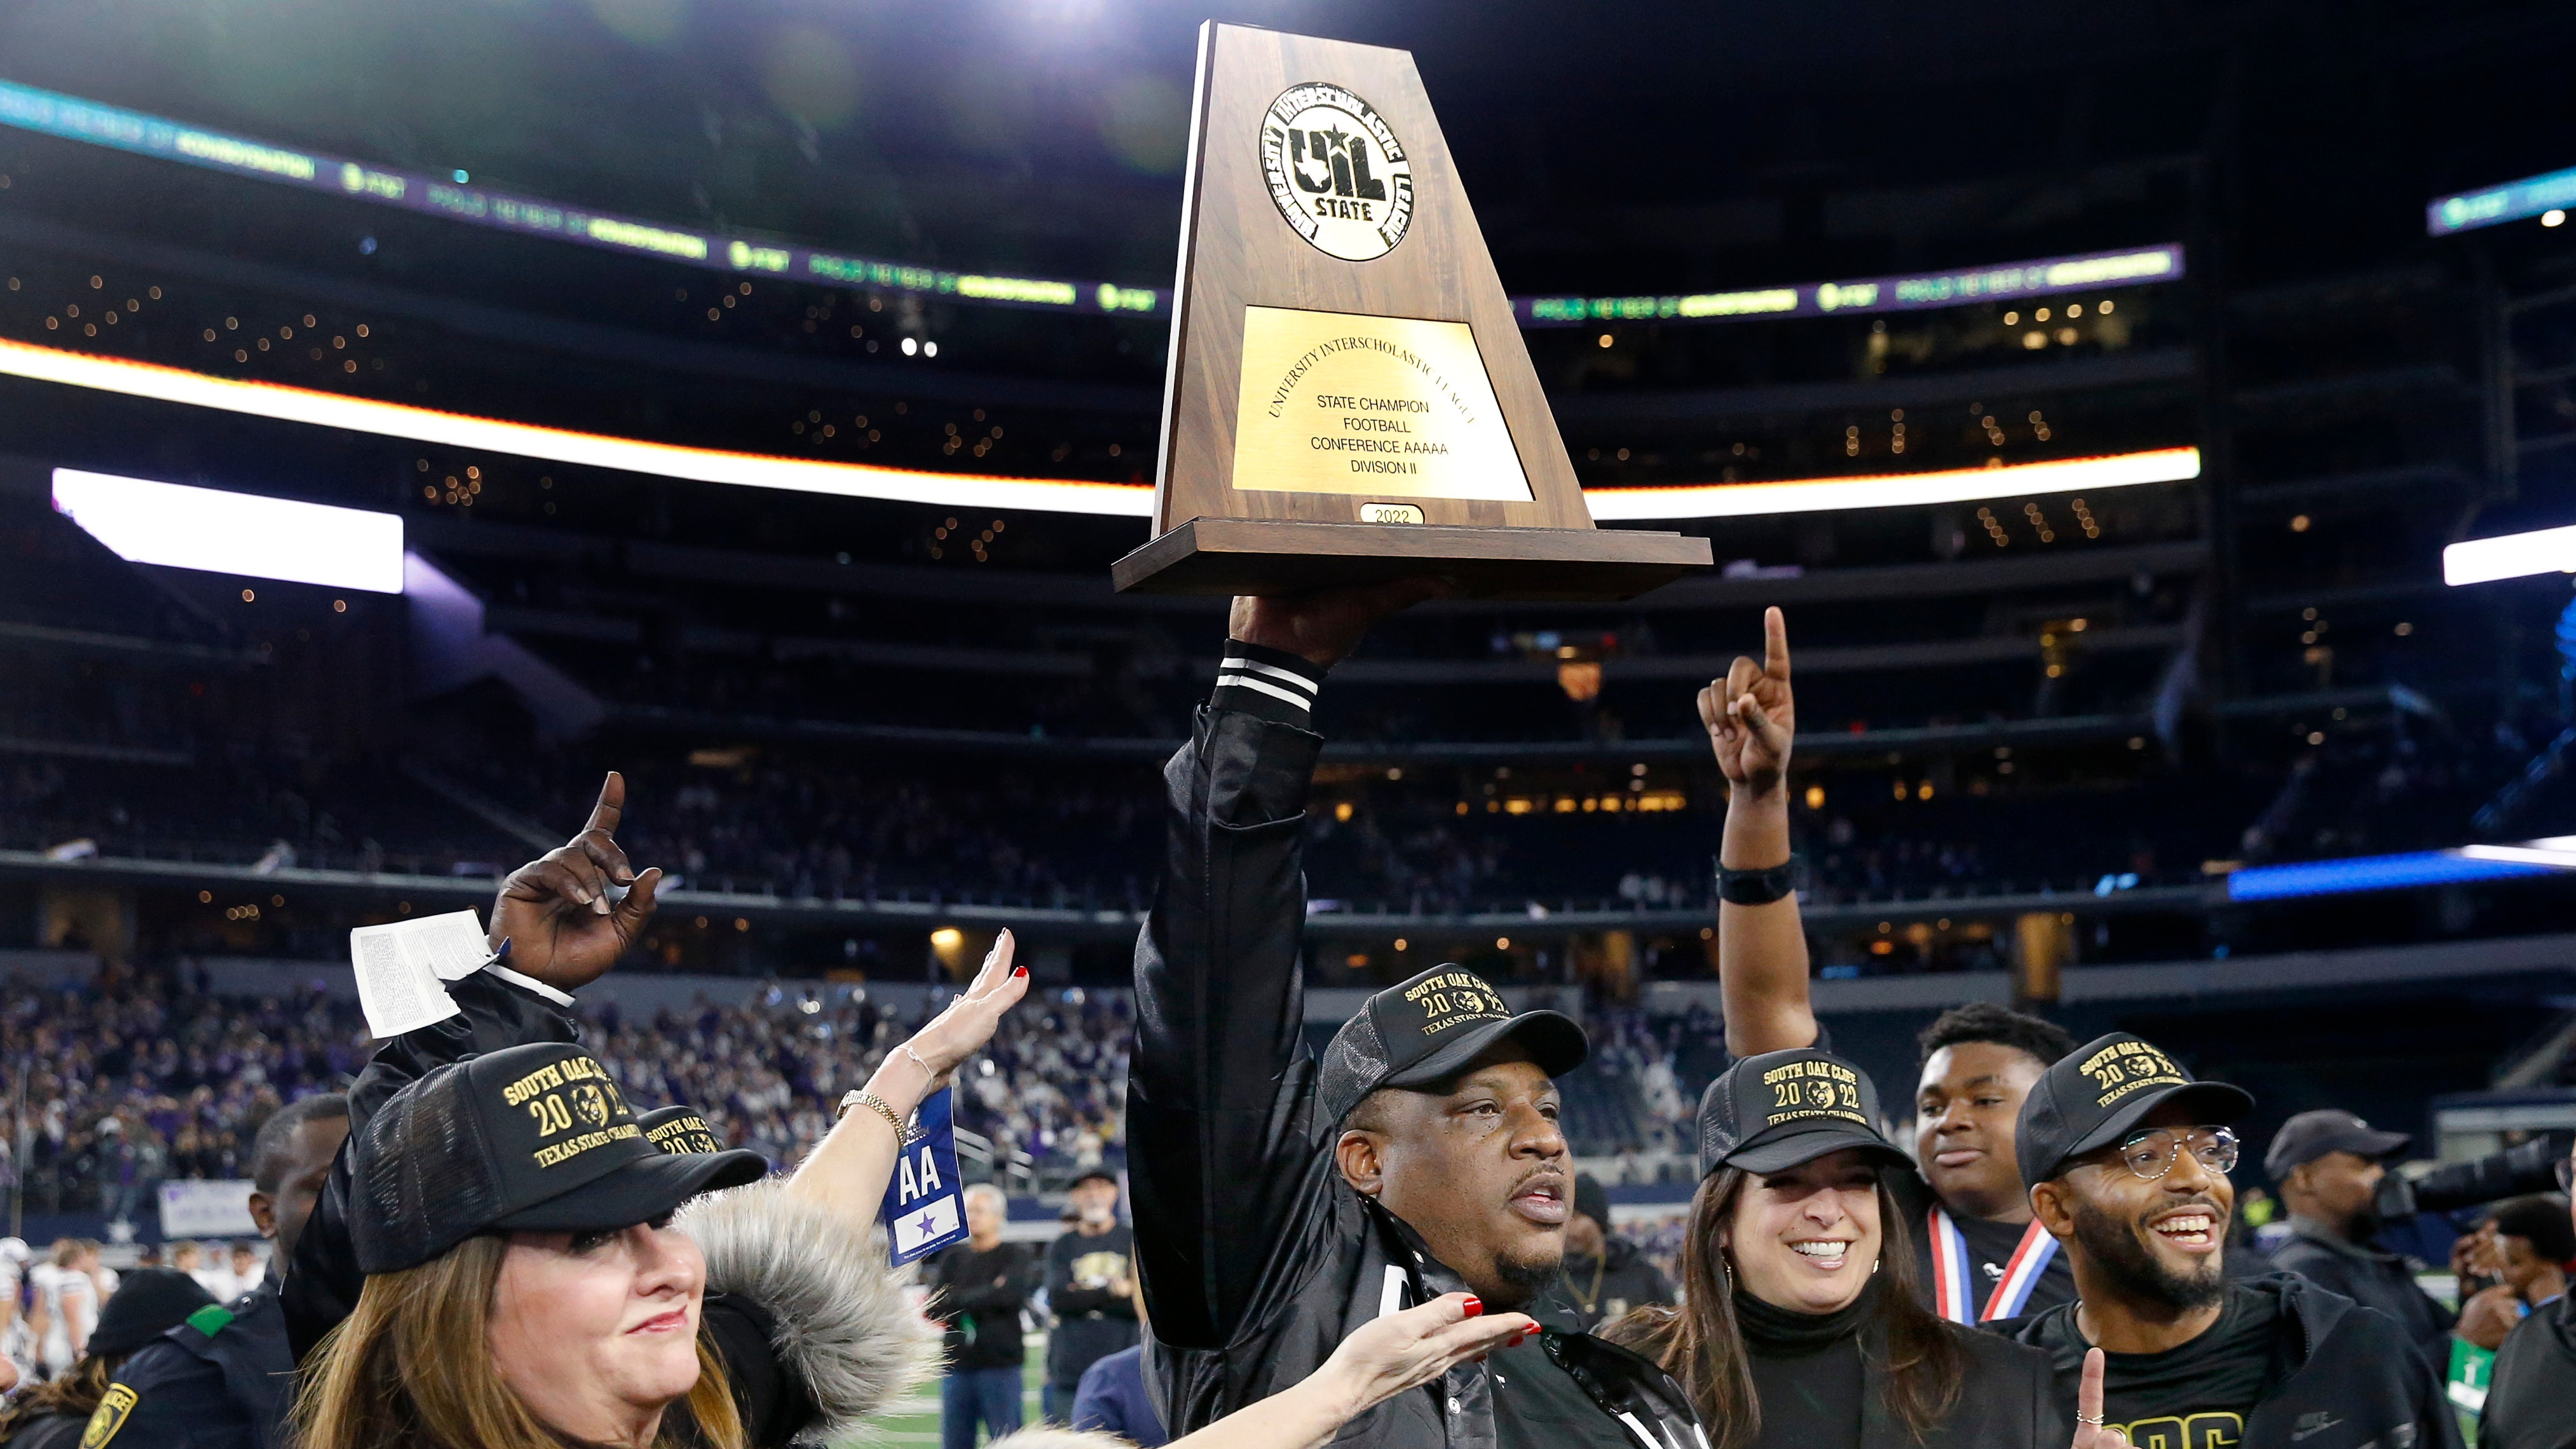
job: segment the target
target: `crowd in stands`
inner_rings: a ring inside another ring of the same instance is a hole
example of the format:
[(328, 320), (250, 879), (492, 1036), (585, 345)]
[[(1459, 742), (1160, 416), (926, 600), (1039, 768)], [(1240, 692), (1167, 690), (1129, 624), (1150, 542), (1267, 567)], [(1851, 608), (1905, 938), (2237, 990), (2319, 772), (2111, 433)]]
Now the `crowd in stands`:
[(0, 1014), (0, 1100), (25, 1104), (25, 1118), (0, 1146), (1, 1156), (25, 1142), (25, 1160), (8, 1162), (10, 1172), (23, 1175), (26, 1201), (33, 1212), (96, 1211), (124, 1220), (149, 1210), (164, 1178), (236, 1178), (248, 1175), (247, 1147), (268, 1115), (293, 1097), (334, 1089), (363, 1065), (369, 1048), (355, 1005), (322, 999), (228, 998), (179, 991), (164, 978), (148, 978), (101, 990), (45, 990), (11, 977)]
[[(301, 1096), (341, 1088), (363, 1065), (371, 1045), (356, 1003), (313, 994), (256, 997), (214, 994), (164, 975), (139, 975), (102, 988), (42, 989), (12, 976), (0, 1022), (0, 1104), (13, 1103), (25, 1074), (26, 1159), (11, 1161), (15, 1132), (0, 1133), (0, 1168), (23, 1177), (28, 1212), (103, 1214), (112, 1220), (149, 1218), (161, 1180), (244, 1178), (248, 1145), (271, 1111)], [(697, 1106), (729, 1140), (785, 1165), (800, 1160), (829, 1127), (839, 1095), (863, 1082), (888, 1050), (922, 1023), (838, 985), (818, 997), (778, 987), (743, 1005), (632, 1013), (611, 1004), (584, 1008), (589, 1043), (636, 1102)], [(1122, 1160), (1132, 1006), (1126, 993), (1063, 988), (1005, 1018), (998, 1036), (957, 1086), (957, 1122), (992, 1143), (993, 1174), (1023, 1191)], [(1585, 1090), (1611, 1106), (1592, 1120), (1587, 1155), (1616, 1156), (1607, 1177), (1651, 1181), (1667, 1157), (1689, 1155), (1692, 1099), (1684, 1084), (1701, 1080), (1714, 1064), (1719, 1023), (1704, 1013), (1655, 1019), (1629, 1010), (1596, 1013), (1594, 1063)]]
[[(830, 1127), (839, 1096), (864, 1082), (885, 1054), (923, 1022), (882, 1008), (858, 992), (830, 1001), (774, 990), (756, 1004), (632, 1017), (606, 1006), (590, 1014), (595, 1051), (637, 1102), (697, 1105), (729, 1140), (782, 1164), (798, 1161)], [(1016, 1165), (1034, 1182), (1060, 1180), (1122, 1154), (1126, 1063), (1131, 1020), (1125, 997), (1068, 990), (1038, 1008), (1012, 1014), (957, 1089), (957, 1122), (992, 1143), (997, 1176)]]
[[(603, 767), (624, 769), (635, 787), (630, 851), (692, 884), (808, 899), (929, 898), (1088, 908), (1140, 909), (1159, 849), (1154, 760), (896, 753), (808, 744), (736, 743), (692, 750), (667, 734), (607, 734), (579, 746), (493, 739), (429, 725), (384, 757), (355, 761), (297, 737), (230, 738), (209, 720), (174, 717), (163, 690), (62, 668), (60, 686), (0, 704), (0, 737), (111, 743), (134, 760), (23, 753), (0, 756), (0, 847), (40, 851), (89, 840), (99, 854), (440, 874), (493, 872), (521, 857), (528, 843), (413, 777), (418, 761), (549, 832), (580, 818)], [(1796, 815), (1811, 900), (1826, 904), (2085, 888), (2105, 876), (2152, 884), (2196, 880), (2203, 860), (2273, 861), (2457, 843), (2481, 805), (2548, 744), (2556, 723), (2509, 712), (2479, 729), (2408, 710), (2383, 725), (2335, 724), (2288, 754), (2240, 747), (2236, 763), (2167, 760), (2174, 742), (2140, 740), (2086, 777), (2005, 750), (1817, 773), (1830, 803)], [(1351, 817), (1315, 816), (1311, 869), (1317, 897), (1434, 913), (1580, 902), (1662, 910), (1704, 907), (1719, 791), (1702, 762), (1685, 783), (1657, 770), (1658, 792), (1683, 784), (1684, 808), (1657, 814), (1497, 814), (1487, 767), (1426, 766), (1351, 795)], [(1463, 720), (1396, 721), (1418, 693), (1355, 688), (1337, 697), (1334, 739), (1493, 737), (1494, 718), (1547, 712), (1481, 704)], [(991, 679), (962, 674), (903, 715), (892, 695), (815, 719), (1003, 725), (982, 708)], [(1137, 735), (1175, 735), (1202, 681), (1160, 666), (1139, 676)], [(2538, 792), (2520, 820), (2535, 835), (2566, 810), (2562, 790)], [(1096, 679), (1040, 683), (1106, 699), (1120, 686)], [(778, 700), (723, 700), (729, 710), (796, 713)], [(1630, 783), (1615, 761), (1592, 788), (1617, 791)], [(1101, 731), (1040, 726), (1041, 740)], [(1016, 685), (1004, 691), (1017, 709), (1035, 695)], [(2476, 832), (2509, 838), (2517, 821)]]
[[(286, 998), (207, 994), (156, 975), (101, 988), (46, 990), (9, 977), (0, 1021), (0, 1106), (25, 1101), (25, 1161), (11, 1160), (20, 1132), (0, 1132), (0, 1170), (22, 1176), (29, 1212), (100, 1213), (115, 1221), (149, 1218), (161, 1180), (247, 1177), (247, 1147), (271, 1111), (300, 1096), (339, 1088), (363, 1066), (371, 1046), (356, 1003), (309, 994)], [(636, 1016), (607, 1005), (587, 1012), (591, 1041), (637, 1102), (698, 1106), (730, 1140), (782, 1164), (798, 1161), (829, 1127), (839, 1095), (865, 1080), (884, 1053), (921, 1024), (851, 993), (831, 1003), (781, 991), (753, 1004)], [(991, 1142), (998, 1172), (1016, 1167), (1025, 1187), (1120, 1158), (1129, 1013), (1124, 995), (1073, 991), (1010, 1018), (958, 1091), (957, 1122)]]

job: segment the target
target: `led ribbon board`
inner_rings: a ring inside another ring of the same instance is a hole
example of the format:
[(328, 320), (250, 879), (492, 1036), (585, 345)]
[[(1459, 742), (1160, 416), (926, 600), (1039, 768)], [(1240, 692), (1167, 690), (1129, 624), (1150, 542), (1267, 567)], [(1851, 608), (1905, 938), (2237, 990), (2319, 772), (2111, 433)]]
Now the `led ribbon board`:
[(1018, 509), (1143, 517), (1151, 512), (1150, 486), (937, 472), (817, 461), (683, 446), (530, 425), (282, 385), (216, 377), (182, 369), (0, 340), (0, 373), (132, 396), (401, 439), (687, 480), (956, 507)]
[(834, 285), (862, 286), (989, 305), (1094, 314), (1168, 315), (1168, 298), (1162, 291), (1108, 283), (976, 274), (835, 253), (765, 238), (683, 228), (443, 179), (310, 150), (275, 145), (22, 85), (0, 82), (0, 125), (527, 235), (726, 270)]
[(2439, 236), (2511, 222), (2556, 210), (2576, 208), (2576, 167), (2476, 190), (2437, 198), (2425, 204), (2428, 235)]
[(51, 482), (54, 508), (128, 562), (391, 594), (403, 592), (404, 531), (398, 515), (58, 468)]
[[(23, 85), (0, 81), (0, 125), (536, 237), (741, 273), (927, 295), (954, 302), (1087, 314), (1169, 316), (1169, 291), (1110, 282), (988, 275), (832, 252), (764, 237), (675, 226), (230, 134)], [(1720, 322), (1770, 317), (1913, 310), (2176, 280), (2185, 274), (2182, 245), (2161, 245), (1967, 269), (1706, 293), (1644, 296), (1521, 296), (1511, 302), (1522, 327), (1569, 327), (1605, 321)], [(2576, 170), (2433, 204), (2436, 234), (2446, 207), (2491, 204), (2482, 198), (2553, 182), (2576, 198)], [(2483, 225), (2569, 203), (2562, 198), (2462, 224)]]
[(1515, 313), (1524, 328), (1583, 326), (1602, 322), (1713, 323), (1784, 317), (1915, 310), (2178, 280), (2184, 275), (2184, 248), (2178, 243), (2140, 249), (2094, 253), (1996, 265), (1955, 272), (1898, 275), (1710, 293), (1598, 297), (1520, 297), (1513, 299)]
[(1801, 512), (1922, 505), (2035, 494), (2082, 492), (2198, 478), (2201, 470), (2200, 452), (2193, 446), (2124, 454), (2004, 466), (1881, 475), (1779, 481), (1585, 490), (1592, 517), (1601, 521), (1757, 516)]

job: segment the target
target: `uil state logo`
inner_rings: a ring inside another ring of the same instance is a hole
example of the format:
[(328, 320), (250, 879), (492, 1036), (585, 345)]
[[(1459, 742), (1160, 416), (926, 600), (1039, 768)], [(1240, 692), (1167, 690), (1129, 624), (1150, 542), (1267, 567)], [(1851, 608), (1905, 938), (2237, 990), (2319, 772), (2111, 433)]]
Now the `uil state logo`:
[(1264, 172), (1269, 192), (1286, 222), (1316, 248), (1345, 261), (1369, 261), (1389, 253), (1403, 240), (1413, 212), (1413, 183), (1403, 146), (1383, 118), (1364, 100), (1335, 83), (1307, 82), (1288, 88), (1264, 114), (1261, 140)]

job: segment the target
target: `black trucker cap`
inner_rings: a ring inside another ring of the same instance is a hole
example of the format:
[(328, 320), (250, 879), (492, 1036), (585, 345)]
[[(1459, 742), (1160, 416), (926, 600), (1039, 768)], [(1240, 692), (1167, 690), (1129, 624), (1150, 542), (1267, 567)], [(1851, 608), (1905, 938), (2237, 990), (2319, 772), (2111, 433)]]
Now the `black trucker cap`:
[(659, 1219), (702, 1191), (754, 1181), (766, 1172), (765, 1162), (753, 1151), (665, 1152), (650, 1141), (603, 1066), (583, 1048), (566, 1043), (534, 1043), (471, 1056), (434, 1070), (392, 1097), (351, 1141), (351, 1240), (363, 1274), (389, 1273), (430, 1261), (467, 1238), (487, 1231), (609, 1231)]
[(2276, 1183), (2300, 1166), (2333, 1152), (2345, 1151), (2373, 1161), (2407, 1148), (2412, 1140), (2408, 1135), (2376, 1129), (2355, 1114), (2335, 1109), (2321, 1109), (2297, 1114), (2284, 1123), (2274, 1136), (2264, 1158), (2264, 1170)]
[(1901, 1165), (1910, 1160), (1877, 1130), (1878, 1102), (1870, 1076), (1850, 1062), (1817, 1048), (1795, 1048), (1738, 1059), (1706, 1088), (1696, 1116), (1701, 1177), (1725, 1165), (1756, 1173), (1777, 1172), (1847, 1148)]
[(2053, 1179), (2067, 1159), (2120, 1140), (2153, 1110), (2169, 1102), (2180, 1102), (2199, 1124), (2224, 1125), (2250, 1114), (2255, 1102), (2249, 1093), (2231, 1084), (2195, 1080), (2159, 1048), (2133, 1035), (2111, 1032), (2048, 1067), (2026, 1097), (2017, 1120), (2017, 1162), (2025, 1186)]
[(1330, 1131), (1369, 1094), (1383, 1087), (1422, 1087), (1456, 1075), (1491, 1046), (1507, 1038), (1517, 1041), (1551, 1078), (1569, 1072), (1586, 1060), (1589, 1044), (1579, 1024), (1560, 1013), (1544, 1009), (1513, 1015), (1500, 993), (1476, 973), (1445, 964), (1375, 993), (1328, 1044), (1319, 1070), (1317, 1130)]
[(697, 1108), (675, 1104), (638, 1115), (636, 1122), (646, 1139), (662, 1152), (676, 1154), (714, 1154), (725, 1150), (723, 1144)]

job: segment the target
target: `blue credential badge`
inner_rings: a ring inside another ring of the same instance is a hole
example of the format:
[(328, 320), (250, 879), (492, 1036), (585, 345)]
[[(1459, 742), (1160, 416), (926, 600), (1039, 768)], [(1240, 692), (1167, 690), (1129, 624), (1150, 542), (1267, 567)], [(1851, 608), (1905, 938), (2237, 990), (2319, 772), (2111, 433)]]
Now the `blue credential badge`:
[(962, 1206), (963, 1185), (959, 1173), (955, 1147), (952, 1091), (944, 1087), (923, 1102), (915, 1117), (918, 1139), (900, 1149), (894, 1174), (887, 1189), (882, 1218), (888, 1226), (893, 1266), (903, 1266), (968, 1237)]

